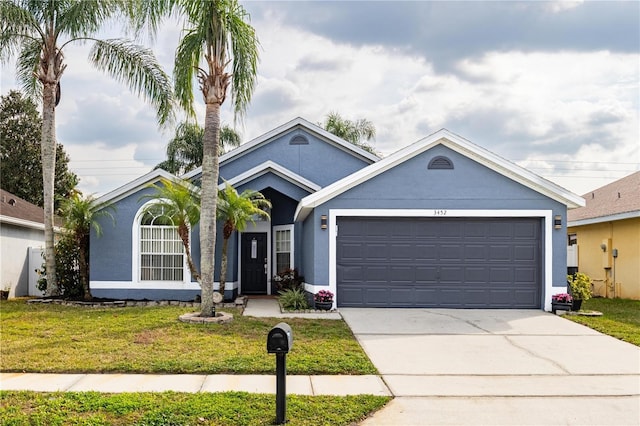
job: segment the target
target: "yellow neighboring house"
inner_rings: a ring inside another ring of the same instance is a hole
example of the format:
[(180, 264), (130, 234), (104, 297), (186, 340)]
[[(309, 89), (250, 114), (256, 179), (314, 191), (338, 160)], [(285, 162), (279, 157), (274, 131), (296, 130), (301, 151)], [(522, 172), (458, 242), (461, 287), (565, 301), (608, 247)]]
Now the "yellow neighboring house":
[(568, 211), (569, 260), (577, 245), (577, 264), (578, 270), (590, 276), (594, 282), (594, 295), (605, 297), (616, 297), (640, 300), (640, 170), (628, 176), (583, 195), (586, 201), (586, 206)]

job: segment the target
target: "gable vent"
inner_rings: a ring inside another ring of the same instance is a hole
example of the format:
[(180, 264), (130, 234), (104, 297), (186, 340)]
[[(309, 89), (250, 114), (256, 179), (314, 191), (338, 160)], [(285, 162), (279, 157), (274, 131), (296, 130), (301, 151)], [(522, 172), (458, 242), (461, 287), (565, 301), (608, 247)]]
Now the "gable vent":
[(449, 158), (442, 156), (439, 156), (435, 157), (430, 161), (428, 165), (428, 169), (454, 169), (453, 163), (452, 162)]
[(305, 136), (301, 135), (296, 135), (291, 138), (289, 142), (290, 145), (305, 145), (309, 144), (309, 142), (307, 138)]

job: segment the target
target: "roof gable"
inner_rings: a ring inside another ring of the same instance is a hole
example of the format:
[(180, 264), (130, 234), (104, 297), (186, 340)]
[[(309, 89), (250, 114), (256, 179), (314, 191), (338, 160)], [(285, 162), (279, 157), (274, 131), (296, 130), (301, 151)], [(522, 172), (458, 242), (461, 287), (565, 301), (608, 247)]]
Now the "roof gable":
[[(311, 193), (315, 192), (321, 189), (320, 186), (301, 176), (272, 161), (267, 161), (239, 175), (232, 178), (225, 182), (235, 187), (240, 186), (250, 181), (267, 173), (272, 173), (289, 182)], [(223, 189), (226, 185), (224, 182), (219, 185), (219, 189)]]
[(634, 217), (640, 217), (640, 170), (634, 173), (583, 195), (586, 202), (586, 206), (570, 211), (568, 215), (569, 226), (573, 226)]
[(461, 137), (443, 129), (413, 144), (408, 146), (385, 158), (348, 176), (301, 200), (295, 215), (296, 220), (303, 220), (312, 209), (326, 202), (348, 190), (427, 151), (437, 145), (441, 144), (497, 172), (498, 173), (546, 196), (573, 208), (584, 205), (584, 200), (580, 197), (553, 183)]
[(96, 202), (98, 206), (105, 206), (114, 203), (135, 193), (145, 187), (156, 183), (164, 179), (166, 179), (180, 184), (187, 185), (195, 191), (199, 190), (196, 186), (192, 185), (184, 180), (162, 169), (154, 169), (148, 173), (112, 191), (98, 198)]
[[(240, 145), (240, 146), (220, 156), (219, 162), (221, 167), (226, 163), (240, 159), (245, 155), (269, 143), (285, 133), (301, 128), (317, 137), (325, 142), (329, 143), (354, 156), (362, 159), (370, 164), (379, 160), (380, 158), (359, 147), (340, 138), (312, 123), (302, 118), (298, 117), (250, 141)], [(203, 172), (201, 166), (181, 176), (185, 179), (190, 179), (199, 175)]]

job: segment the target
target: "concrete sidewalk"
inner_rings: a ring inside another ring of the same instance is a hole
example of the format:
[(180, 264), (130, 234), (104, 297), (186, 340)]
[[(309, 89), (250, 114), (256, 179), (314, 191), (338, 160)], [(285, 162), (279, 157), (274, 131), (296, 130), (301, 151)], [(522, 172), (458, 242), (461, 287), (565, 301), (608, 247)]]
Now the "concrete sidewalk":
[[(108, 393), (139, 392), (158, 392), (171, 391), (192, 393), (207, 392), (242, 391), (253, 393), (276, 394), (276, 380), (275, 375), (185, 375), (127, 374), (44, 374), (22, 373), (0, 373), (0, 390), (28, 390), (42, 392), (81, 392), (92, 391)], [(356, 376), (327, 376), (287, 375), (287, 393), (303, 395), (355, 395), (359, 394), (390, 395), (390, 392), (380, 377), (374, 375)]]

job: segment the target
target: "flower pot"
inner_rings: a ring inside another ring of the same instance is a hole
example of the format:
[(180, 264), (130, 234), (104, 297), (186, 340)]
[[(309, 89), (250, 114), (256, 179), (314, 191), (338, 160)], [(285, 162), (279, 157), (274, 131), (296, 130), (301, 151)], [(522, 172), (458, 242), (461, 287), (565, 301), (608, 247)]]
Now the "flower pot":
[(572, 302), (552, 302), (552, 313), (556, 314), (556, 311), (561, 310), (568, 311), (572, 310)]
[(582, 301), (584, 300), (580, 299), (573, 299), (572, 306), (572, 310), (574, 311), (578, 311), (581, 309)]
[(316, 301), (315, 304), (315, 308), (319, 310), (330, 310), (332, 307), (333, 303), (332, 301), (326, 302), (322, 302)]

